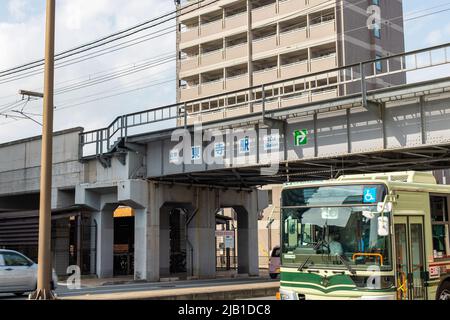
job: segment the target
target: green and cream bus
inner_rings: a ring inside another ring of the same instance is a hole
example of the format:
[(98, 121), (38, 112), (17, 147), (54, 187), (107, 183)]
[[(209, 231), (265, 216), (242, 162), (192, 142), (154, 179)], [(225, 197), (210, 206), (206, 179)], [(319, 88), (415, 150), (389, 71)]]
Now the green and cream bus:
[(354, 299), (365, 300), (450, 299), (450, 267), (449, 222), (450, 186), (438, 185), (432, 173), (412, 172), (341, 176), (336, 180), (306, 183), (289, 183), (284, 185), (281, 198), (281, 281), (279, 298), (283, 300), (338, 299)]

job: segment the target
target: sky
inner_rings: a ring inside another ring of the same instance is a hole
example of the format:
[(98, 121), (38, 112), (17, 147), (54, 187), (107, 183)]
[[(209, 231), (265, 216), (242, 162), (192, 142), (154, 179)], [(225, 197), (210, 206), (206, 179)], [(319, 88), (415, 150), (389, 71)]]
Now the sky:
[[(86, 130), (99, 129), (108, 125), (119, 115), (174, 103), (176, 99), (175, 80), (175, 61), (97, 85), (61, 94), (55, 96), (55, 131), (80, 126)], [(60, 52), (135, 25), (174, 10), (174, 0), (57, 0), (56, 51)], [(0, 0), (0, 71), (42, 58), (44, 53), (45, 0)], [(166, 54), (175, 54), (175, 32), (137, 45), (76, 64), (57, 69), (55, 79), (56, 89), (67, 88), (100, 76), (106, 71), (123, 70)], [(411, 21), (405, 21), (405, 38), (407, 51), (450, 42), (450, 10)], [(36, 123), (29, 120), (15, 121), (9, 118), (0, 117), (0, 143), (37, 135), (41, 133), (41, 127)], [(42, 91), (44, 75), (40, 74), (26, 79), (5, 83), (0, 80), (0, 106), (18, 101), (21, 97), (16, 93), (21, 89)], [(437, 6), (449, 4), (441, 9), (450, 9), (450, 0), (403, 0), (404, 14), (408, 17), (438, 10)], [(38, 100), (17, 107), (32, 115), (39, 122), (42, 118), (33, 115), (41, 113), (42, 101)], [(420, 74), (421, 78), (450, 74), (449, 68)], [(158, 28), (171, 27), (173, 22)], [(413, 74), (411, 79), (420, 77)], [(423, 11), (433, 7), (437, 7), (429, 11)], [(117, 95), (126, 91), (129, 93)]]

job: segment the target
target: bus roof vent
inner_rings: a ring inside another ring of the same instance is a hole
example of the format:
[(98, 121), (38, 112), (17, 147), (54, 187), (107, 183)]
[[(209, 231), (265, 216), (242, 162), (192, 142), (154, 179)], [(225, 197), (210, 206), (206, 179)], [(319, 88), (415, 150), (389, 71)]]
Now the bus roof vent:
[(338, 178), (339, 181), (360, 180), (380, 180), (400, 182), (416, 183), (429, 184), (437, 184), (436, 180), (432, 173), (430, 172), (403, 171), (405, 172), (378, 173), (367, 174), (355, 175), (348, 175), (342, 176)]

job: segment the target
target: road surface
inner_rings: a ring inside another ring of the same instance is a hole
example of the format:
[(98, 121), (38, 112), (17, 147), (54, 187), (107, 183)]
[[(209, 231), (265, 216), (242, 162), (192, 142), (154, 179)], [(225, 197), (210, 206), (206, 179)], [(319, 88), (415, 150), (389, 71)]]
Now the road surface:
[[(70, 297), (74, 297), (86, 295), (98, 295), (116, 293), (121, 293), (147, 291), (160, 291), (187, 288), (216, 287), (230, 285), (241, 285), (245, 288), (245, 284), (266, 283), (272, 283), (278, 281), (265, 278), (238, 278), (234, 279), (221, 279), (199, 280), (195, 280), (171, 282), (136, 283), (124, 284), (105, 285), (97, 287), (85, 287), (78, 290), (69, 290), (65, 283), (59, 283), (56, 293), (60, 298)], [(28, 297), (17, 297), (13, 295), (4, 294), (0, 294), (0, 299), (5, 300), (24, 300)]]

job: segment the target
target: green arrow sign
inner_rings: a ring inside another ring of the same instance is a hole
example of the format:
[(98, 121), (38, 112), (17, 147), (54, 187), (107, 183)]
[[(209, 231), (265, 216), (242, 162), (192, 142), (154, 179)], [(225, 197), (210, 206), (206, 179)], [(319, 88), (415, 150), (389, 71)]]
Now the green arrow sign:
[(305, 130), (298, 130), (294, 131), (295, 146), (300, 146), (308, 144), (308, 130), (304, 129)]

